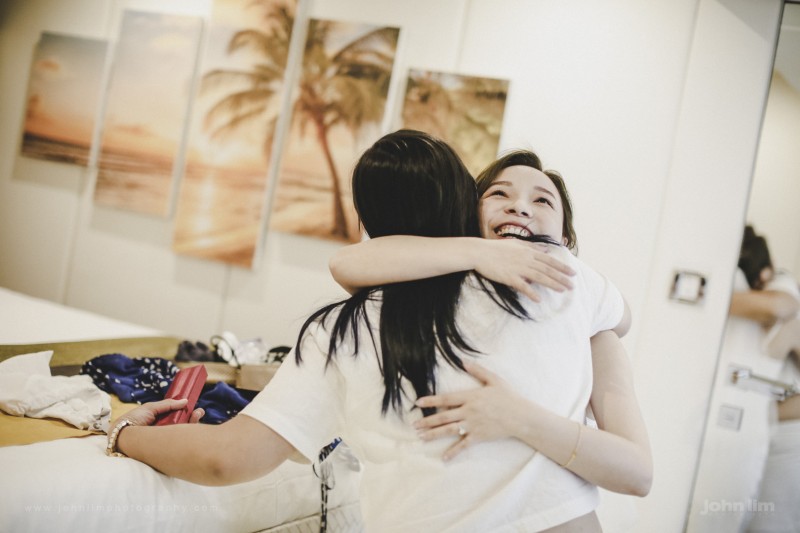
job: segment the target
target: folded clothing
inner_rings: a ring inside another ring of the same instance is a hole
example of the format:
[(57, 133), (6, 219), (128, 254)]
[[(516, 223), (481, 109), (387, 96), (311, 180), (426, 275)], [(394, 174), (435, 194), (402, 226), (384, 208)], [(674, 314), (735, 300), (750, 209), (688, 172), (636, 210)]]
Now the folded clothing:
[(101, 390), (118, 395), (121, 401), (129, 403), (144, 403), (163, 399), (175, 375), (179, 369), (173, 362), (166, 359), (153, 357), (133, 358), (117, 353), (98, 356), (86, 362), (82, 367), (80, 373), (88, 375)]
[[(144, 403), (163, 399), (179, 368), (171, 361), (160, 358), (142, 358), (132, 359), (122, 354), (106, 354), (87, 361), (81, 369), (81, 374), (87, 374), (101, 390), (115, 394), (124, 402)], [(253, 398), (220, 381), (212, 386), (206, 385), (197, 402), (196, 407), (202, 408), (207, 412), (200, 422), (212, 424), (219, 424), (235, 416)]]
[(107, 431), (111, 412), (110, 397), (99, 389), (88, 376), (51, 376), (49, 364), (53, 351), (46, 351), (16, 356), (0, 363), (0, 409), (9, 414), (16, 416), (26, 416), (34, 418), (59, 418), (80, 429), (96, 431)]

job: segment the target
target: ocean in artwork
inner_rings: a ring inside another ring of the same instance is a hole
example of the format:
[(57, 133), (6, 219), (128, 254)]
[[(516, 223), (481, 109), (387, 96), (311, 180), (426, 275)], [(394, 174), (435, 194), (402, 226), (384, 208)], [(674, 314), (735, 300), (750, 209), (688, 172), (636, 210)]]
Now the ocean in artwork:
[(244, 267), (251, 266), (263, 224), (266, 184), (265, 171), (215, 167), (198, 164), (191, 164), (186, 167), (181, 186), (181, 199), (178, 210), (174, 235), (173, 250), (183, 254), (222, 261)]
[(33, 158), (69, 163), (83, 166), (87, 166), (90, 152), (90, 145), (86, 144), (79, 144), (44, 136), (36, 135), (26, 131), (23, 137), (23, 141), (21, 151), (22, 155)]
[(159, 157), (153, 154), (143, 154), (106, 150), (100, 155), (94, 201), (99, 205), (126, 209), (152, 215), (166, 216), (170, 213), (173, 163), (171, 157)]
[(108, 45), (105, 41), (48, 32), (42, 32), (33, 54), (26, 96), (25, 115), (20, 152), (23, 157), (46, 160), (83, 166), (88, 165), (98, 103), (101, 96), (101, 82)]
[[(333, 240), (341, 240), (334, 233), (334, 203), (332, 177), (297, 166), (285, 165), (281, 171), (281, 182), (275, 193), (270, 218), (270, 229), (276, 231), (304, 235)], [(340, 185), (342, 189), (341, 201), (343, 204), (348, 231), (354, 242), (360, 239), (360, 228), (350, 192), (351, 169), (347, 168), (340, 177)]]

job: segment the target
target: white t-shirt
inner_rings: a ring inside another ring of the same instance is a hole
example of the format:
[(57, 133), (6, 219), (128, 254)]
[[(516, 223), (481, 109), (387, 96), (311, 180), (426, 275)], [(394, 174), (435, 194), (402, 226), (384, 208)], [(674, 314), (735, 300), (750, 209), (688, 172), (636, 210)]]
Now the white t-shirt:
[[(329, 335), (322, 327), (311, 327), (302, 344), (303, 364), (286, 361), (269, 384), (242, 412), (273, 428), (309, 460), (315, 459), (320, 449), (336, 437), (342, 437), (362, 463), (361, 508), (367, 532), (467, 532), (534, 531), (552, 527), (593, 511), (598, 502), (597, 488), (518, 440), (511, 438), (474, 444), (447, 463), (441, 459), (443, 453), (455, 441), (455, 437), (422, 442), (411, 424), (422, 416), (419, 409), (412, 409), (413, 389), (406, 383), (409, 400), (404, 401), (402, 417), (392, 408), (384, 416), (380, 413), (384, 387), (375, 351), (365, 327), (360, 332), (359, 354), (354, 358), (347, 346), (341, 346), (333, 362), (325, 369)], [(473, 359), (501, 376), (530, 400), (583, 424), (592, 386), (590, 336), (619, 324), (624, 306), (621, 294), (609, 281), (567, 253), (576, 273), (573, 292), (553, 298), (549, 305), (558, 311), (542, 321), (518, 319), (497, 306), (470, 275), (462, 288), (457, 321), (472, 346), (482, 352)], [(437, 372), (437, 389), (441, 393), (478, 387), (476, 379), (442, 361)], [(367, 306), (374, 325), (378, 323), (379, 301)], [(542, 314), (542, 307), (521, 297), (533, 315)]]
[[(787, 294), (791, 296), (800, 303), (800, 287), (797, 280), (790, 272), (783, 270), (777, 270), (772, 280), (765, 286), (765, 290), (779, 291)], [(775, 324), (767, 331), (764, 339), (762, 348), (765, 353), (770, 353), (769, 344), (778, 333), (783, 325), (785, 321), (780, 321)], [(776, 378), (783, 380), (783, 375), (786, 368), (796, 366), (787, 358), (776, 357), (776, 354), (772, 354), (772, 358), (776, 360), (776, 365), (784, 371), (779, 370), (780, 375)], [(767, 377), (777, 377), (771, 375)], [(790, 318), (785, 320), (792, 320)]]
[[(723, 350), (730, 355), (734, 363), (750, 368), (754, 374), (772, 379), (778, 379), (784, 364), (784, 359), (767, 356), (767, 345), (781, 325), (777, 324), (768, 331), (757, 321), (742, 317), (730, 315), (727, 322), (723, 346)], [(784, 292), (800, 300), (800, 294), (798, 290), (797, 281), (787, 272), (779, 270), (772, 279), (765, 285), (764, 290)], [(737, 269), (734, 280), (734, 292), (747, 292), (751, 290), (741, 269)]]

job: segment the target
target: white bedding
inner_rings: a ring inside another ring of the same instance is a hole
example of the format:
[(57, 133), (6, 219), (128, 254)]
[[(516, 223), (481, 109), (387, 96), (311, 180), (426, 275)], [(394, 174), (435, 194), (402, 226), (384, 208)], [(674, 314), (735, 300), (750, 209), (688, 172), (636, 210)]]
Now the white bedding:
[[(3, 473), (0, 488), (0, 523), (3, 531), (24, 531), (73, 532), (77, 531), (230, 532), (253, 532), (314, 514), (320, 509), (320, 486), (309, 465), (286, 462), (269, 475), (254, 481), (226, 487), (207, 487), (164, 476), (142, 463), (126, 458), (111, 458), (104, 454), (105, 436), (57, 440), (30, 445), (0, 448), (0, 467)], [(338, 458), (334, 462), (336, 485), (329, 495), (329, 507), (334, 508), (343, 504), (357, 501), (357, 490), (354, 473)]]
[[(107, 457), (104, 452), (105, 436), (79, 437), (21, 446), (0, 447), (0, 531), (64, 531), (253, 532), (316, 514), (320, 509), (320, 483), (309, 465), (286, 462), (266, 477), (246, 483), (225, 487), (204, 487), (165, 476), (145, 465), (131, 459)], [(0, 288), (0, 344), (22, 344), (163, 335), (160, 331), (122, 322), (31, 297)], [(330, 457), (334, 468), (335, 486), (329, 493), (329, 509), (351, 504), (358, 501), (358, 475), (340, 453), (334, 452)]]
[(165, 335), (162, 331), (110, 318), (19, 293), (0, 287), (0, 344), (25, 344), (78, 341), (92, 339), (120, 338)]

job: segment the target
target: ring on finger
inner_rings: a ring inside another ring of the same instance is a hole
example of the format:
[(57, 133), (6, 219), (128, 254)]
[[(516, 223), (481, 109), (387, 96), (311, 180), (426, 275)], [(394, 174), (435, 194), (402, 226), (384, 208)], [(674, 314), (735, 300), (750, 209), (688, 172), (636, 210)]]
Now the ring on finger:
[(463, 437), (467, 434), (467, 430), (463, 427), (461, 423), (458, 423), (457, 426), (458, 431), (458, 435), (461, 437)]

